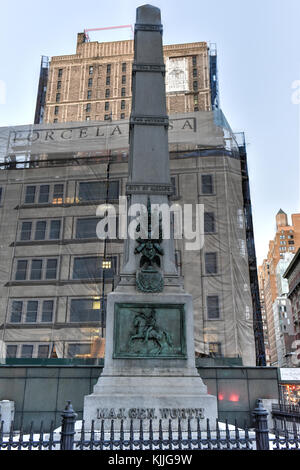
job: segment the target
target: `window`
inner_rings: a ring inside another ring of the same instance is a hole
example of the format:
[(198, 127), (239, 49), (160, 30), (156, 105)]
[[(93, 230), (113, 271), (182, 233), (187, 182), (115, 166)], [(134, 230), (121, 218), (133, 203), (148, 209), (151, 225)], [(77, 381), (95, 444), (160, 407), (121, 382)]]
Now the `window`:
[(87, 103), (85, 109), (86, 112), (90, 112), (91, 110), (91, 104), (89, 103)]
[(25, 221), (27, 222), (22, 222), (20, 240), (23, 241), (27, 241), (31, 239), (32, 222), (29, 222)]
[(42, 311), (41, 322), (47, 323), (51, 323), (53, 319), (53, 315), (54, 301), (52, 300), (44, 300), (42, 306)]
[(107, 74), (110, 74), (111, 72), (111, 64), (107, 64)]
[(125, 100), (121, 100), (121, 109), (125, 109)]
[(13, 301), (12, 304), (10, 320), (11, 323), (20, 323), (22, 319), (22, 315), (23, 303), (22, 301)]
[(126, 73), (126, 63), (122, 63), (122, 73)]
[(110, 84), (110, 76), (107, 76), (106, 79), (106, 85), (109, 86)]
[(207, 297), (207, 316), (209, 320), (219, 319), (220, 318), (219, 305), (219, 297), (216, 295), (210, 295), (208, 296)]
[(56, 279), (57, 273), (57, 259), (47, 259), (46, 270), (46, 279), (49, 280)]
[(90, 116), (86, 116), (86, 121), (89, 121), (91, 119)]
[(126, 96), (126, 88), (122, 87), (121, 91), (121, 95), (122, 97)]
[(192, 65), (195, 66), (197, 65), (197, 56), (193, 56), (192, 59)]
[(34, 299), (30, 300), (13, 300), (11, 304), (10, 317), (10, 323), (35, 323), (39, 322), (46, 323), (51, 323), (53, 319), (54, 300), (47, 300)]
[(61, 69), (58, 69), (58, 78), (61, 78), (63, 74), (63, 69), (59, 68)]
[(204, 215), (204, 233), (215, 233), (215, 217), (213, 212), (205, 212)]
[(32, 204), (36, 203), (36, 198), (38, 204), (46, 204), (51, 202), (54, 204), (61, 204), (63, 201), (64, 188), (64, 184), (53, 184), (41, 185), (37, 187), (35, 186), (27, 186), (25, 191), (25, 195), (24, 204)]
[(26, 187), (25, 202), (26, 204), (30, 203), (34, 203), (35, 199), (36, 186), (28, 186)]
[(95, 238), (97, 237), (96, 230), (97, 225), (100, 219), (98, 218), (85, 218), (83, 219), (77, 219), (76, 228), (76, 235), (75, 235), (77, 239), (86, 238)]
[(92, 90), (88, 90), (87, 93), (87, 99), (91, 99), (92, 95)]
[(93, 83), (93, 78), (89, 78), (88, 81), (88, 87), (92, 87)]
[(73, 279), (95, 279), (100, 278), (100, 257), (84, 257), (82, 258), (75, 258), (73, 266)]
[(108, 111), (109, 109), (109, 102), (105, 102), (105, 111)]
[(217, 342), (209, 342), (209, 355), (213, 357), (218, 357), (222, 356), (221, 349), (221, 343)]
[(197, 70), (195, 67), (193, 70), (193, 77), (197, 77)]
[(41, 259), (33, 259), (31, 263), (31, 268), (30, 279), (33, 280), (40, 280), (42, 277), (42, 266), (43, 260)]
[(198, 82), (197, 81), (193, 81), (193, 90), (198, 90)]
[(58, 119), (56, 117), (53, 121), (53, 123), (57, 123), (58, 121)]
[(50, 228), (49, 239), (52, 240), (59, 239), (60, 237), (61, 221), (59, 220), (51, 220), (50, 223)]
[(106, 98), (110, 97), (110, 89), (106, 89), (105, 92), (105, 96)]
[(68, 345), (68, 357), (71, 358), (72, 358), (84, 355), (90, 355), (90, 351), (91, 347), (90, 344), (84, 344), (76, 343), (78, 344), (73, 343)]
[(177, 184), (176, 177), (174, 176), (172, 177), (171, 177), (172, 193), (171, 197), (172, 196), (176, 196), (177, 194)]
[[(6, 346), (6, 356), (11, 358), (15, 358), (19, 357), (24, 358), (31, 358), (35, 357), (44, 358), (49, 358), (50, 346), (49, 344), (39, 344), (31, 345), (33, 344), (11, 345), (11, 344)], [(19, 350), (19, 355), (18, 353)]]
[(33, 354), (33, 345), (22, 345), (21, 350), (21, 358), (32, 358)]
[(102, 277), (104, 273), (106, 279), (113, 278), (115, 272), (116, 262), (116, 256), (105, 260), (101, 257), (92, 256), (90, 257), (82, 257), (74, 258), (73, 271), (73, 279), (98, 279)]
[(40, 358), (48, 358), (49, 356), (49, 345), (39, 345), (38, 348), (37, 357)]
[(36, 323), (37, 319), (38, 305), (38, 301), (28, 301), (27, 304), (27, 309), (25, 322), (28, 323)]
[(109, 114), (105, 114), (104, 116), (104, 120), (109, 120), (110, 119), (110, 115)]
[(45, 240), (49, 239), (51, 240), (55, 240), (60, 238), (60, 234), (61, 222), (60, 220), (48, 220), (50, 219), (44, 221), (40, 220), (36, 221), (23, 221), (21, 226), (20, 239), (22, 241), (30, 241), (31, 239), (32, 230), (34, 227), (34, 240), (38, 241), (39, 240)]
[(49, 195), (50, 187), (49, 185), (41, 185), (40, 188), (39, 194), (38, 203), (48, 203), (49, 199)]
[(206, 274), (216, 274), (217, 272), (217, 253), (213, 252), (209, 253), (205, 253), (205, 270)]
[(46, 228), (47, 224), (46, 221), (39, 221), (37, 222), (36, 223), (35, 236), (35, 240), (44, 240), (46, 236)]
[(213, 179), (212, 175), (202, 175), (201, 178), (202, 194), (213, 194)]
[(96, 299), (72, 299), (70, 306), (70, 322), (86, 322), (95, 321), (99, 322), (101, 317), (100, 316), (101, 311), (100, 306), (101, 303), (99, 299), (95, 300)]
[[(79, 188), (78, 197), (80, 201), (90, 201), (105, 200), (107, 193), (107, 182), (94, 182), (88, 181), (90, 182), (79, 182)], [(118, 199), (119, 195), (119, 181), (110, 181), (108, 188), (108, 199)]]
[(60, 92), (59, 94), (58, 92), (56, 95), (56, 102), (60, 102), (61, 96)]
[(54, 184), (53, 191), (53, 198), (52, 203), (55, 204), (61, 204), (63, 203), (64, 189), (64, 185), (62, 184)]
[(15, 276), (15, 280), (19, 281), (22, 280), (28, 280), (28, 276), (31, 281), (48, 279), (46, 280), (56, 279), (57, 272), (57, 268), (58, 260), (55, 258), (43, 258), (35, 259), (36, 258), (28, 260), (17, 260)]
[(57, 83), (57, 90), (61, 89), (61, 82), (60, 79)]
[(126, 75), (122, 75), (122, 84), (126, 84)]
[(93, 66), (89, 66), (89, 75), (92, 75), (94, 71), (94, 67)]
[(15, 276), (15, 280), (26, 280), (27, 268), (28, 264), (27, 260), (18, 260), (17, 263), (16, 273)]
[(59, 114), (59, 106), (55, 106), (54, 110), (54, 114), (57, 115)]
[(121, 113), (120, 117), (121, 121), (123, 119), (125, 119), (125, 113)]
[(6, 357), (9, 358), (16, 358), (17, 356), (17, 345), (7, 345), (6, 348)]

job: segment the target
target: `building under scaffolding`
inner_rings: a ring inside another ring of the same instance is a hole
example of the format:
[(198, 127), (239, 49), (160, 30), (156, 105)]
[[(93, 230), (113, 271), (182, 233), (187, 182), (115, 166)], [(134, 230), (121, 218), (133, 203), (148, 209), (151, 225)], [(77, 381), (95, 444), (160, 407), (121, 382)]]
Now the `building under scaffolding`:
[[(114, 287), (122, 261), (122, 239), (99, 240), (96, 235), (96, 226), (99, 221), (95, 211), (100, 203), (117, 204), (119, 196), (124, 194), (128, 171), (128, 121), (62, 123), (0, 128), (1, 243), (0, 288), (0, 337), (9, 357), (46, 358), (102, 357), (104, 353), (105, 329), (105, 297)], [(197, 202), (204, 205), (204, 225), (205, 241), (203, 249), (196, 251), (185, 251), (183, 240), (176, 240), (176, 260), (178, 269), (184, 276), (186, 290), (194, 297), (196, 355), (200, 356), (239, 358), (247, 365), (264, 364), (263, 342), (255, 266), (255, 257), (245, 142), (232, 133), (221, 110), (170, 115), (169, 144), (173, 191), (172, 202), (182, 205)]]

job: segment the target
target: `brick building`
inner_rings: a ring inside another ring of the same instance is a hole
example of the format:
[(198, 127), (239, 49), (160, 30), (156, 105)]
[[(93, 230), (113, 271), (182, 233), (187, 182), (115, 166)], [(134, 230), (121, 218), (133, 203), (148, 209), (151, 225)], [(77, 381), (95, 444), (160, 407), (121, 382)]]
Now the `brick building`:
[(277, 365), (278, 357), (276, 346), (276, 334), (274, 321), (273, 304), (279, 295), (278, 291), (276, 275), (276, 269), (279, 261), (284, 258), (285, 253), (295, 253), (300, 246), (300, 214), (291, 214), (292, 224), (289, 225), (287, 215), (281, 208), (276, 216), (276, 231), (274, 239), (269, 242), (269, 248), (267, 257), (258, 269), (258, 275), (261, 301), (265, 323), (266, 332), (265, 339), (267, 339), (267, 350), (269, 357), (269, 361), (271, 365)]
[[(96, 42), (88, 42), (84, 33), (79, 33), (77, 37), (77, 44), (76, 53), (72, 55), (56, 56), (51, 58), (50, 67), (49, 61), (43, 58), (42, 62), (40, 80), (40, 88), (35, 119), (35, 123), (45, 122), (49, 123), (94, 120), (117, 120), (129, 118), (131, 109), (131, 87), (133, 56), (133, 40), (100, 43)], [(167, 97), (167, 109), (169, 114), (198, 111), (208, 111), (218, 107), (218, 91), (216, 61), (216, 50), (214, 45), (209, 46), (205, 41), (195, 43), (168, 45), (163, 47), (166, 72), (165, 76)]]
[[(297, 347), (299, 352), (300, 336), (300, 250), (299, 248), (296, 254), (284, 274), (284, 278), (288, 280), (289, 290), (288, 297), (291, 303), (292, 309), (292, 313), (295, 338), (294, 339), (298, 341)], [(300, 358), (298, 353), (298, 359), (297, 357), (293, 364), (299, 367), (299, 362)], [(294, 350), (297, 348), (295, 347)]]

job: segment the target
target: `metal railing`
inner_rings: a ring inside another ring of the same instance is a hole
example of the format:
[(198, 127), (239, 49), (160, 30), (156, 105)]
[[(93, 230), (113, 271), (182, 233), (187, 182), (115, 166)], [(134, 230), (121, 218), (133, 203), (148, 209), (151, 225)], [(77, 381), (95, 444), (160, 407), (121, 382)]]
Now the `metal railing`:
[(295, 431), (300, 434), (300, 405), (284, 404), (278, 403), (280, 404), (272, 404), (272, 415), (274, 423), (275, 429), (281, 434), (285, 435), (287, 431), (290, 433), (294, 433)]
[(257, 406), (253, 412), (255, 427), (252, 431), (246, 427), (242, 430), (236, 425), (222, 424), (217, 420), (213, 427), (208, 419), (203, 427), (198, 417), (196, 430), (192, 430), (190, 420), (187, 421), (187, 427), (183, 430), (180, 418), (175, 424), (170, 419), (168, 430), (162, 430), (162, 420), (160, 420), (158, 430), (153, 430), (153, 420), (140, 420), (138, 431), (134, 430), (133, 420), (130, 421), (130, 430), (124, 430), (123, 419), (116, 430), (114, 419), (110, 421), (110, 429), (105, 424), (105, 420), (101, 420), (100, 429), (95, 429), (95, 422), (93, 421), (90, 429), (86, 429), (84, 421), (82, 421), (81, 429), (76, 430), (75, 424), (77, 415), (74, 411), (69, 401), (62, 415), (62, 424), (60, 432), (55, 431), (52, 421), (49, 432), (45, 432), (42, 423), (39, 433), (33, 432), (33, 422), (29, 434), (24, 434), (22, 428), (19, 432), (14, 431), (13, 422), (9, 433), (5, 434), (3, 430), (3, 421), (0, 430), (0, 450), (128, 450), (231, 450), (239, 450), (300, 449), (300, 436), (295, 426), (291, 432), (285, 425), (284, 432), (276, 428), (274, 436), (269, 434), (267, 419), (268, 412), (263, 408), (262, 401), (258, 399)]

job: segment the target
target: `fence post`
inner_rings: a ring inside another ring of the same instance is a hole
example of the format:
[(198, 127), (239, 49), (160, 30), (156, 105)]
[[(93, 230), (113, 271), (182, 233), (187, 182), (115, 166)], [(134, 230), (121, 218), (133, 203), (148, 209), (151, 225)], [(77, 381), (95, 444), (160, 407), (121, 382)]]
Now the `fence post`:
[(61, 450), (73, 450), (74, 437), (75, 431), (75, 423), (77, 415), (74, 411), (72, 406), (71, 401), (68, 401), (65, 409), (61, 416), (62, 416), (61, 437)]
[(255, 419), (256, 447), (257, 450), (269, 450), (269, 432), (267, 420), (268, 412), (263, 406), (262, 400), (258, 398), (256, 407), (253, 411), (254, 419)]

